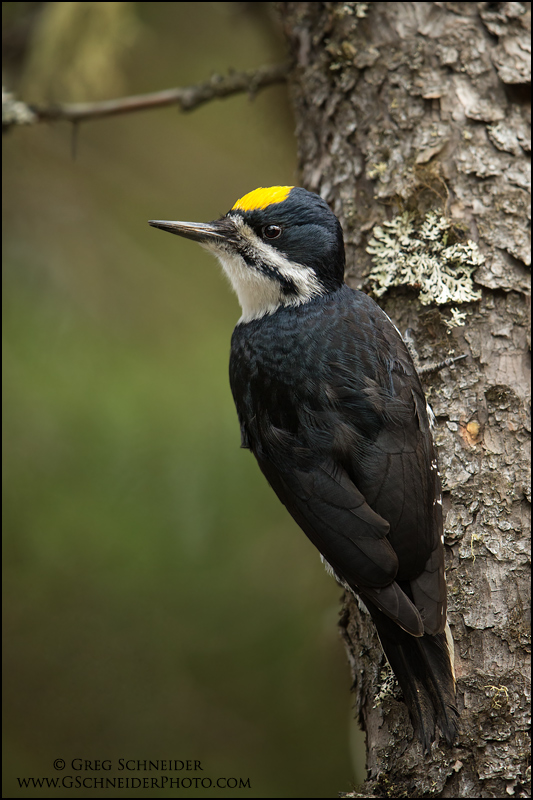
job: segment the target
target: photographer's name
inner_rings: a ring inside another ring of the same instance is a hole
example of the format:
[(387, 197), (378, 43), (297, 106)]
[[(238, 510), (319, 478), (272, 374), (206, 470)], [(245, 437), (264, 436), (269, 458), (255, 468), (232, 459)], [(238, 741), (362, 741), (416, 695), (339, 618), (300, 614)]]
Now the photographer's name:
[(118, 758), (117, 760), (107, 759), (92, 759), (74, 758), (71, 762), (71, 769), (75, 771), (91, 772), (96, 771), (123, 771), (140, 772), (144, 771), (175, 772), (204, 771), (199, 760), (159, 759), (151, 760)]

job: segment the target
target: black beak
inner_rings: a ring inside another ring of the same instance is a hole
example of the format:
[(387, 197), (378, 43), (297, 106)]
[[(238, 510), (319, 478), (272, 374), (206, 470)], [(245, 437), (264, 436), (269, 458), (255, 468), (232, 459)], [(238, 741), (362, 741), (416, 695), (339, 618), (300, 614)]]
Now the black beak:
[(193, 240), (202, 244), (213, 244), (227, 242), (229, 230), (228, 229), (227, 220), (220, 220), (208, 223), (199, 223), (175, 221), (157, 220), (150, 220), (149, 225), (189, 239)]

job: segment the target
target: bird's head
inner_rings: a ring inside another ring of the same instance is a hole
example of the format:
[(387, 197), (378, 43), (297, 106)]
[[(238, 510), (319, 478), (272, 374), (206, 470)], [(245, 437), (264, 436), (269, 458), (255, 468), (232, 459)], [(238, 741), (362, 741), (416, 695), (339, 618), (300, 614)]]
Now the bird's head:
[(241, 321), (246, 322), (275, 312), (280, 306), (299, 305), (321, 295), (329, 294), (339, 288), (344, 280), (345, 255), (342, 230), (339, 221), (321, 197), (300, 187), (277, 186), (257, 189), (238, 200), (227, 214), (218, 220), (208, 223), (196, 223), (155, 220), (149, 221), (150, 225), (199, 242), (217, 256), (237, 295), (243, 311)]

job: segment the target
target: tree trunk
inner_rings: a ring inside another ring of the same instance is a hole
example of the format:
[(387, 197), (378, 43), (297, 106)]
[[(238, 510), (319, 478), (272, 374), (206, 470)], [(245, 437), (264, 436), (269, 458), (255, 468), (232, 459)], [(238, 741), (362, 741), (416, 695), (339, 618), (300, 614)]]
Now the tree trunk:
[[(420, 356), (436, 361), (453, 354), (469, 354), (458, 366), (424, 377), (426, 392), (437, 418), (436, 431), (444, 493), (449, 620), (455, 642), (455, 665), (462, 732), (456, 747), (448, 748), (442, 739), (427, 757), (414, 742), (406, 710), (392, 682), (371, 621), (352, 596), (346, 598), (341, 626), (354, 678), (355, 708), (367, 738), (368, 781), (357, 796), (527, 797), (529, 676), (527, 612), (530, 592), (528, 571), (529, 455), (528, 275), (529, 143), (530, 74), (529, 47), (530, 3), (331, 3), (281, 3), (283, 23), (294, 60), (290, 81), (296, 118), (302, 185), (323, 195), (340, 218), (345, 232), (349, 281), (354, 287), (372, 287), (400, 331), (412, 327)], [(420, 294), (421, 283), (409, 276), (409, 241), (404, 271), (386, 291), (388, 275), (375, 267), (380, 253), (393, 270), (394, 253), (412, 236), (410, 254), (420, 254), (422, 224), (426, 224), (425, 248), (442, 234), (437, 257), (439, 270), (451, 242), (470, 252), (474, 284), (457, 272), (448, 302)], [(441, 224), (441, 234), (426, 230)]]

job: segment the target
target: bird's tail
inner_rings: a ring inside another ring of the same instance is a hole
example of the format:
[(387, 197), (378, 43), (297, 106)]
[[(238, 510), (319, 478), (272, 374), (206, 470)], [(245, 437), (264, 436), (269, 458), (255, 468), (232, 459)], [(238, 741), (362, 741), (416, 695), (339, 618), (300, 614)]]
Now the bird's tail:
[(425, 634), (420, 637), (415, 637), (403, 630), (371, 603), (365, 600), (377, 629), (384, 652), (401, 687), (415, 733), (423, 745), (425, 751), (429, 751), (431, 743), (435, 738), (436, 727), (438, 726), (448, 743), (452, 744), (456, 737), (459, 725), (453, 665), (453, 643), (448, 625), (446, 631), (435, 635)]

